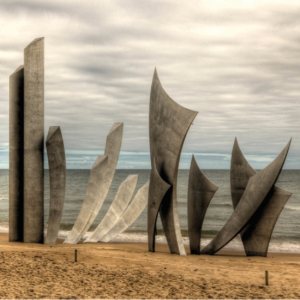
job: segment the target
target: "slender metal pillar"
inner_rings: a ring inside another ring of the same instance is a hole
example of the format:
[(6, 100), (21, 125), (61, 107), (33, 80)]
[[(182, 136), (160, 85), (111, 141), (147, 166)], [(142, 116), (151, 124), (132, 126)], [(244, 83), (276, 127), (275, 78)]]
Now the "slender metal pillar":
[(57, 238), (59, 232), (65, 197), (66, 179), (66, 164), (64, 144), (62, 134), (59, 126), (51, 126), (50, 125), (46, 142), (47, 153), (49, 165), (50, 191), (50, 203), (48, 225), (47, 231), (46, 244), (56, 244)]
[(20, 66), (9, 78), (9, 241), (23, 241), (23, 197), (24, 179), (23, 175), (24, 161), (24, 82), (24, 66)]

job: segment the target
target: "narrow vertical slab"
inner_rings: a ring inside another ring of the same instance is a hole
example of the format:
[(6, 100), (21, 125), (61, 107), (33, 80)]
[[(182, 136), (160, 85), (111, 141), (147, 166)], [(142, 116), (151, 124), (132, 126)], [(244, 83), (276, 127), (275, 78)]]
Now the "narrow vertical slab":
[(148, 181), (140, 188), (130, 204), (126, 210), (122, 215), (117, 222), (113, 227), (100, 241), (104, 242), (108, 242), (121, 233), (127, 229), (140, 215), (146, 207), (147, 205), (149, 189), (149, 181)]
[(263, 170), (251, 177), (243, 194), (240, 201), (237, 205), (236, 208), (230, 218), (221, 230), (211, 242), (203, 249), (201, 253), (206, 254), (214, 254), (222, 248), (244, 229), (252, 217), (258, 210), (261, 205), (276, 182), (281, 171), (287, 155), (290, 146), (291, 140), (290, 141), (276, 159)]
[(92, 242), (96, 243), (107, 233), (111, 230), (111, 229), (116, 223), (122, 214), (123, 214), (131, 199), (137, 183), (138, 175), (129, 175), (120, 185), (113, 201), (109, 209), (104, 217), (100, 223), (97, 227), (85, 241), (86, 242)]
[(218, 189), (218, 187), (211, 182), (203, 173), (198, 166), (196, 161), (194, 155), (192, 157), (190, 171), (189, 175), (188, 192), (188, 226), (190, 246), (190, 250), (191, 254), (200, 254), (201, 239), (201, 235), (202, 227), (207, 208), (211, 200)]
[(241, 198), (245, 190), (248, 183), (249, 179), (257, 173), (251, 166), (246, 159), (243, 154), (239, 147), (237, 139), (235, 138), (233, 147), (231, 160), (230, 177), (231, 192), (233, 207), (235, 209)]
[(20, 66), (9, 78), (9, 241), (23, 241), (23, 205), (24, 197), (23, 199), (24, 179), (23, 175), (24, 163), (24, 66)]
[(89, 179), (84, 201), (79, 214), (73, 227), (71, 231), (68, 235), (64, 243), (69, 244), (75, 244), (79, 241), (82, 236), (81, 234), (84, 228), (86, 228), (91, 216), (96, 216), (95, 209), (98, 205), (99, 201), (103, 198), (103, 193), (105, 192), (104, 185), (104, 181), (105, 171), (107, 167), (108, 163), (108, 156), (98, 156), (95, 162), (90, 171)]
[(80, 235), (80, 239), (86, 233), (92, 224), (94, 220), (98, 214), (109, 191), (114, 176), (118, 161), (121, 148), (123, 132), (123, 122), (117, 122), (113, 124), (113, 125), (110, 131), (107, 136), (105, 150), (104, 155), (107, 156), (107, 166), (104, 171), (105, 173), (103, 177), (101, 196), (99, 197), (97, 202), (95, 206), (93, 214), (91, 214), (89, 219), (82, 231)]
[(151, 194), (151, 200), (148, 200), (148, 212), (147, 210), (148, 216), (147, 220), (148, 222), (148, 247), (150, 252), (155, 252), (155, 243), (156, 225), (158, 213), (161, 206), (162, 201), (166, 193), (169, 189), (171, 186), (163, 180), (160, 176), (157, 171), (155, 161), (155, 157), (151, 172), (150, 181), (155, 188), (155, 189)]
[[(261, 206), (251, 219), (248, 225), (242, 230), (240, 234), (247, 256), (267, 256), (269, 244), (276, 222), (284, 206), (292, 194), (289, 192), (274, 186), (270, 191), (264, 200)], [(247, 161), (239, 147), (237, 139), (235, 139), (232, 153), (230, 177), (232, 200), (235, 209), (245, 190), (250, 177), (256, 174), (256, 172)]]
[(37, 38), (24, 49), (24, 242), (33, 243), (44, 243), (44, 169), (43, 165), (44, 155), (44, 38)]
[[(171, 186), (165, 195), (161, 203), (160, 211), (160, 215), (163, 227), (171, 253), (176, 253), (182, 255), (186, 255), (181, 233), (178, 214), (177, 201), (177, 181), (178, 169), (181, 151), (188, 130), (197, 114), (197, 112), (182, 107), (171, 99), (164, 90), (159, 80), (156, 70), (155, 69), (151, 88), (149, 118), (149, 130), (150, 142), (151, 164), (153, 169), (154, 161), (154, 156), (157, 171), (161, 178)], [(150, 182), (149, 195), (149, 203), (152, 202), (156, 194), (156, 188), (152, 182)], [(156, 221), (152, 220), (147, 224), (152, 224)]]
[[(76, 222), (73, 228), (71, 232), (65, 242), (66, 243), (77, 243), (87, 231), (90, 227), (94, 220), (98, 214), (107, 195), (113, 179), (119, 156), (122, 142), (123, 128), (123, 122), (118, 122), (114, 123), (110, 131), (107, 136), (104, 156), (107, 156), (107, 166), (103, 171), (102, 178), (100, 183), (102, 187), (101, 192), (98, 196), (92, 211), (91, 210), (90, 214), (85, 215), (85, 219), (84, 226), (79, 229), (79, 227), (75, 228)], [(79, 235), (75, 238), (74, 238), (77, 233)], [(72, 232), (74, 228), (74, 232)]]
[(49, 165), (50, 193), (50, 206), (48, 224), (46, 242), (46, 244), (56, 244), (56, 242), (60, 226), (64, 203), (65, 196), (66, 180), (66, 164), (64, 144), (62, 134), (59, 126), (50, 126), (46, 142), (47, 153)]

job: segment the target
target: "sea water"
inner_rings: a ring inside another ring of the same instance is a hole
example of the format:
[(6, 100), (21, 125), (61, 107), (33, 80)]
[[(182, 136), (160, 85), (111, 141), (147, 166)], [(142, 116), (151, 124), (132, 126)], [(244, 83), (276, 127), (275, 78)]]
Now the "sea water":
[[(279, 187), (293, 193), (280, 215), (274, 229), (270, 244), (269, 251), (274, 252), (300, 252), (300, 170), (283, 170), (276, 184)], [(232, 214), (233, 210), (230, 191), (230, 170), (203, 170), (206, 176), (215, 184), (219, 187), (210, 204), (207, 210), (203, 226), (201, 246), (205, 246), (217, 233), (223, 226)], [(89, 170), (67, 170), (67, 181), (65, 201), (59, 236), (64, 239), (72, 228), (81, 208), (85, 194), (89, 176)], [(107, 212), (122, 181), (126, 179), (128, 175), (134, 174), (138, 174), (138, 182), (134, 194), (135, 195), (138, 189), (148, 181), (150, 177), (150, 170), (116, 170), (114, 178), (108, 194), (104, 203), (98, 215), (84, 238), (88, 236), (100, 222)], [(178, 197), (178, 210), (181, 229), (183, 238), (185, 245), (189, 244), (188, 237), (187, 214), (187, 191), (189, 170), (179, 170), (177, 191)], [(116, 237), (113, 241), (140, 242), (147, 242), (147, 207), (136, 221), (123, 233)], [(0, 170), (0, 232), (8, 232), (8, 170)], [(49, 172), (45, 169), (45, 206), (44, 210), (45, 216), (45, 229), (48, 221), (50, 195)], [(243, 248), (239, 235), (224, 248), (230, 250), (242, 250)], [(166, 243), (161, 224), (158, 216), (158, 230), (157, 243)]]

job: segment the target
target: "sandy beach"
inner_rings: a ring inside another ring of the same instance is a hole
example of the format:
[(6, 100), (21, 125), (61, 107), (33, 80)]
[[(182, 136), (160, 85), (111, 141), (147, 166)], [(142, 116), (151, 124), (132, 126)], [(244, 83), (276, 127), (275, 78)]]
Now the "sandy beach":
[[(217, 255), (212, 256), (202, 255), (198, 256), (194, 255), (180, 256), (170, 254), (167, 245), (157, 245), (157, 253), (151, 253), (147, 252), (147, 244), (121, 243), (107, 243), (68, 245), (62, 245), (62, 240), (55, 246), (45, 245), (17, 243), (8, 243), (8, 234), (0, 234), (0, 298), (7, 298), (300, 298), (300, 254), (289, 254), (269, 253), (268, 258), (256, 257), (247, 257), (241, 252), (220, 251)], [(269, 271), (269, 286), (265, 286), (265, 270)], [(76, 248), (78, 252), (78, 262), (74, 262), (74, 254)]]

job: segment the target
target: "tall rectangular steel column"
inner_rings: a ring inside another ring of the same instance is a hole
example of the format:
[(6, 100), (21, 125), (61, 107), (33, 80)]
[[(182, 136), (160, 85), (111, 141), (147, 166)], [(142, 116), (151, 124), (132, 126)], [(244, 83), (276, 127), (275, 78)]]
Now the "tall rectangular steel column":
[(23, 241), (23, 200), (24, 179), (23, 175), (24, 167), (24, 66), (20, 66), (9, 78), (9, 241)]
[(44, 243), (44, 169), (43, 165), (44, 155), (44, 38), (37, 38), (24, 49), (24, 242), (37, 243)]

